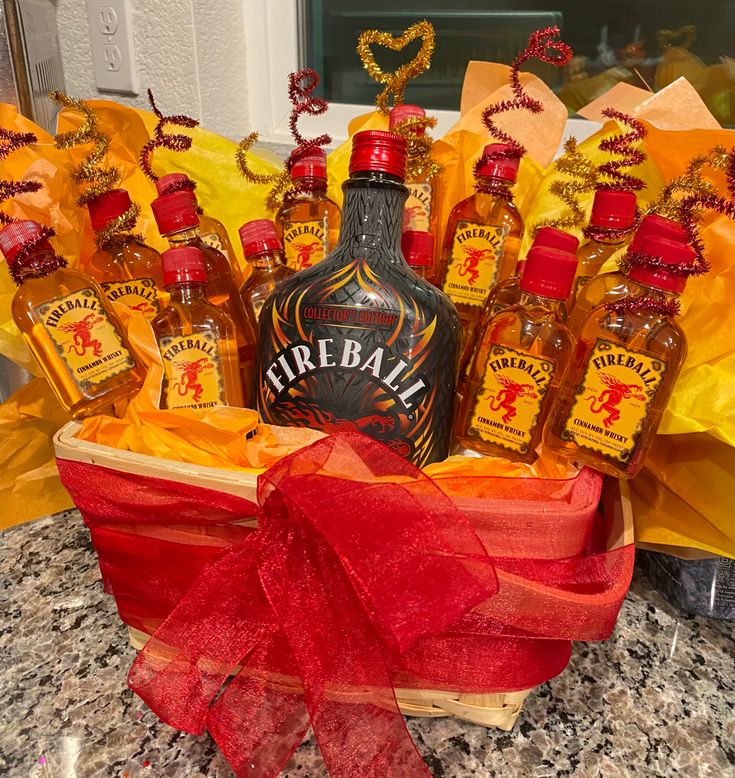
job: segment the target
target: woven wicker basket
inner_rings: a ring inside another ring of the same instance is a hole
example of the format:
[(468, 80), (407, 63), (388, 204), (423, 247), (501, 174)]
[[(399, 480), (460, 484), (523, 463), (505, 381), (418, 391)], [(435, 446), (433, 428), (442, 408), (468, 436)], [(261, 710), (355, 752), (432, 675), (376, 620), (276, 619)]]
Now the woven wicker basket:
[[(186, 483), (190, 485), (225, 492), (256, 502), (256, 488), (258, 471), (232, 471), (160, 459), (90, 443), (76, 438), (80, 425), (71, 421), (58, 432), (54, 439), (56, 454), (59, 459), (82, 462), (126, 473)], [(466, 694), (458, 692), (407, 689), (395, 688), (396, 697), (402, 713), (409, 716), (433, 717), (450, 716), (486, 726), (507, 730), (512, 729), (525, 699), (534, 688), (499, 694)], [(614, 530), (610, 533), (610, 549), (633, 543), (632, 517), (627, 489), (624, 483), (606, 479), (602, 499), (605, 514)], [(147, 642), (149, 635), (129, 626), (130, 642), (138, 651)], [(253, 526), (257, 521), (255, 517), (237, 523)]]

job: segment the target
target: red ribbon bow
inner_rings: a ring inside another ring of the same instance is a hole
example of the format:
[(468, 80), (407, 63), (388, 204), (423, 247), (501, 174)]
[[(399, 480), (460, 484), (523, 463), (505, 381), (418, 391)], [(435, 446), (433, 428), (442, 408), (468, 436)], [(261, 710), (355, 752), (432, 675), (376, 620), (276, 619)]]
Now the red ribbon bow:
[[(146, 603), (158, 588), (158, 613), (167, 616), (133, 664), (128, 683), (166, 723), (194, 734), (208, 729), (239, 776), (277, 776), (311, 725), (332, 776), (428, 776), (394, 701), (393, 685), (484, 693), (529, 688), (559, 673), (569, 660), (569, 637), (603, 637), (611, 630), (632, 570), (631, 549), (564, 560), (495, 560), (506, 594), (498, 597), (496, 571), (471, 523), (431, 479), (383, 446), (357, 433), (340, 433), (318, 442), (279, 462), (258, 479), (259, 530), (237, 528), (238, 540), (216, 556), (209, 546), (197, 562), (209, 561), (175, 607), (176, 590), (185, 591), (194, 568), (164, 558), (177, 547), (149, 530), (157, 522), (192, 524), (207, 510), (226, 544), (232, 540), (224, 529), (234, 518), (252, 516), (252, 503), (226, 494), (137, 477), (71, 462), (58, 462), (62, 478), (90, 526), (106, 583), (128, 623), (152, 609)], [(146, 548), (149, 567), (138, 567), (137, 576), (125, 576), (124, 567)], [(525, 586), (538, 591), (545, 611), (531, 616)], [(159, 512), (141, 520), (149, 529), (133, 531), (147, 505)], [(126, 530), (136, 537), (136, 548), (123, 551)], [(168, 577), (155, 575), (158, 566), (171, 568)]]

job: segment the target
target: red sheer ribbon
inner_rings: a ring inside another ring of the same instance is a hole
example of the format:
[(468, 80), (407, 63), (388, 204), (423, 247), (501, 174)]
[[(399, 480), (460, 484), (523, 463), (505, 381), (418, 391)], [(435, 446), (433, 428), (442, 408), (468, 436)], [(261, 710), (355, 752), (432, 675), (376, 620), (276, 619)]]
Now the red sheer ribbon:
[(332, 776), (428, 776), (397, 709), (393, 685), (492, 693), (529, 688), (559, 673), (569, 660), (570, 639), (600, 639), (610, 633), (632, 573), (632, 547), (606, 552), (599, 525), (586, 516), (587, 553), (570, 559), (489, 559), (472, 523), (430, 479), (381, 445), (359, 435), (343, 433), (325, 439), (281, 461), (258, 479), (259, 530), (231, 524), (254, 515), (256, 505), (226, 494), (60, 460), (61, 477), (89, 525), (107, 589), (114, 594), (125, 622), (149, 630), (165, 618), (131, 668), (129, 684), (165, 722), (192, 733), (208, 728), (239, 776), (277, 776), (311, 724)]

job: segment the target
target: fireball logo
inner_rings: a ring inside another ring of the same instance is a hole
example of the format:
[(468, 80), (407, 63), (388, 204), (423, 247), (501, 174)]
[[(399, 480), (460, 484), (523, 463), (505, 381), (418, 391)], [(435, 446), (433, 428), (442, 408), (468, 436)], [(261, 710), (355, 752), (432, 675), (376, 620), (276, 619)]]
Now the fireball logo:
[[(625, 384), (610, 374), (600, 373), (600, 379), (608, 388), (601, 391), (599, 395), (592, 394), (584, 399), (590, 402), (590, 411), (595, 414), (604, 413), (609, 414), (602, 420), (604, 427), (610, 429), (619, 419), (621, 414), (617, 406), (625, 399), (645, 401), (646, 397), (642, 393), (643, 387), (635, 384)], [(597, 401), (598, 405), (594, 406)]]
[(490, 249), (482, 249), (466, 245), (461, 247), (466, 255), (462, 266), (458, 271), (458, 275), (463, 276), (467, 276), (467, 280), (470, 285), (474, 286), (480, 274), (478, 267), (481, 262), (490, 262), (494, 259), (495, 255), (494, 251)]
[(216, 366), (206, 357), (203, 357), (195, 361), (181, 360), (173, 363), (173, 366), (180, 371), (181, 375), (180, 379), (172, 384), (172, 390), (176, 390), (180, 396), (184, 397), (191, 391), (193, 394), (193, 402), (198, 403), (204, 391), (204, 387), (199, 382), (199, 374), (205, 370)]
[(505, 376), (496, 374), (495, 378), (504, 388), (500, 390), (497, 396), (493, 393), (487, 393), (484, 397), (490, 400), (490, 410), (495, 411), (504, 410), (505, 412), (502, 417), (503, 423), (507, 424), (518, 414), (515, 405), (518, 399), (522, 397), (528, 397), (535, 400), (539, 397), (531, 384), (520, 384)]
[(96, 357), (101, 356), (102, 352), (102, 344), (99, 340), (92, 338), (92, 328), (104, 322), (103, 317), (99, 316), (95, 313), (90, 313), (82, 319), (78, 321), (65, 324), (60, 326), (59, 330), (73, 334), (73, 341), (69, 346), (68, 353), (73, 353), (80, 357), (85, 356), (88, 350), (92, 348), (92, 354)]
[(414, 206), (409, 206), (404, 209), (402, 229), (405, 231), (410, 229), (413, 221), (419, 219), (422, 214), (423, 210), (422, 206), (418, 205), (412, 205)]
[(144, 314), (146, 317), (151, 315), (157, 313), (156, 308), (151, 305), (147, 300), (143, 300), (143, 301), (135, 305), (130, 306), (132, 310), (138, 311)]
[(314, 240), (310, 243), (296, 242), (292, 243), (293, 248), (298, 252), (295, 259), (298, 271), (312, 266), (312, 256), (322, 247), (318, 240)]

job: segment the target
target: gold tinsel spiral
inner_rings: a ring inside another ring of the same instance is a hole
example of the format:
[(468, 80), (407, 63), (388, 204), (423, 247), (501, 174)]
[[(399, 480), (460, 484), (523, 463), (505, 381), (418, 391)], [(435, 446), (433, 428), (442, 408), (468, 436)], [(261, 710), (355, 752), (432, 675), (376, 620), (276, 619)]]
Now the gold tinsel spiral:
[[(363, 31), (359, 36), (356, 50), (369, 76), (385, 87), (376, 98), (376, 104), (382, 113), (386, 114), (391, 110), (388, 101), (389, 96), (393, 95), (393, 106), (401, 104), (404, 100), (404, 95), (408, 82), (429, 69), (435, 46), (435, 33), (433, 25), (426, 19), (413, 24), (396, 38), (390, 33), (373, 29)], [(374, 44), (385, 47), (393, 51), (401, 51), (414, 40), (421, 40), (421, 46), (416, 56), (393, 72), (384, 72), (377, 63), (371, 47)]]
[(258, 132), (253, 132), (244, 138), (239, 144), (235, 154), (237, 167), (240, 172), (251, 184), (274, 184), (266, 198), (265, 206), (269, 210), (277, 210), (282, 202), (284, 193), (288, 189), (290, 182), (290, 174), (286, 168), (282, 172), (265, 175), (256, 173), (250, 169), (247, 159), (247, 154), (258, 139)]
[(393, 131), (404, 138), (407, 144), (406, 178), (416, 178), (425, 175), (432, 177), (440, 173), (443, 169), (441, 165), (432, 159), (430, 155), (434, 140), (426, 133), (426, 129), (436, 127), (437, 119), (433, 117), (410, 117), (394, 126)]
[[(0, 162), (19, 149), (37, 143), (37, 137), (32, 133), (23, 133), (0, 127)], [(3, 178), (0, 182), (0, 204), (19, 195), (38, 191), (42, 187), (41, 183), (34, 181), (17, 181)], [(13, 217), (0, 210), (0, 224), (7, 224), (14, 221)]]

